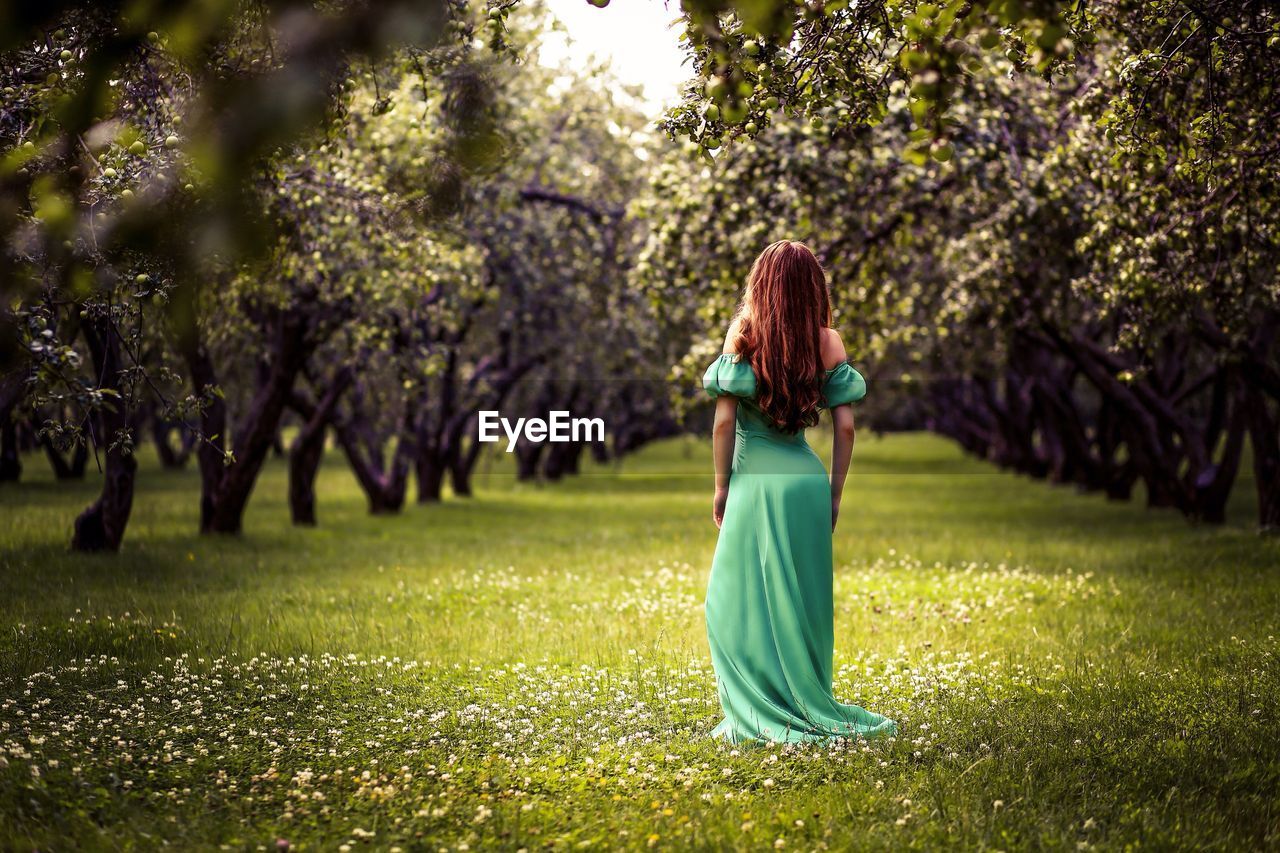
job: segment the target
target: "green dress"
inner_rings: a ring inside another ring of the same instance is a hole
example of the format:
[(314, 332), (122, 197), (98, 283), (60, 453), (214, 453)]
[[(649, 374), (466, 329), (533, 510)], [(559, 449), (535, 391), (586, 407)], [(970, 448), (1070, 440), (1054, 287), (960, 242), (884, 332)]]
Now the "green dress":
[[(776, 430), (755, 403), (756, 379), (750, 364), (724, 353), (707, 369), (702, 383), (711, 396), (738, 396), (735, 446), (727, 503), (711, 570), (705, 610), (709, 642), (724, 719), (712, 733), (733, 743), (766, 741), (789, 742), (893, 734), (894, 721), (854, 705), (840, 704), (832, 694), (833, 646), (833, 570), (830, 487), (827, 471), (801, 433), (792, 436)], [(826, 372), (823, 396), (826, 408), (845, 405), (865, 397), (866, 380), (847, 363)]]

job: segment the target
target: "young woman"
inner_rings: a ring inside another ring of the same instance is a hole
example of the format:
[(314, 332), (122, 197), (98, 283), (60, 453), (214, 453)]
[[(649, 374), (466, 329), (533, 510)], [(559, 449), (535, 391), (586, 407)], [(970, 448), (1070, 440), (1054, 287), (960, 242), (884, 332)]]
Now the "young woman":
[[(841, 337), (833, 330), (825, 274), (812, 252), (803, 244), (784, 240), (767, 247), (753, 264), (739, 311), (730, 326), (722, 355), (705, 371), (704, 388), (717, 399), (713, 439), (715, 474), (713, 518), (720, 531), (707, 593), (706, 622), (724, 718), (713, 734), (730, 741), (797, 741), (894, 733), (895, 722), (857, 706), (838, 703), (832, 692), (833, 625), (832, 540), (854, 441), (854, 423), (850, 405), (866, 395), (865, 379), (848, 364)], [(817, 423), (822, 408), (830, 409), (835, 424), (831, 478), (804, 438), (804, 429)]]

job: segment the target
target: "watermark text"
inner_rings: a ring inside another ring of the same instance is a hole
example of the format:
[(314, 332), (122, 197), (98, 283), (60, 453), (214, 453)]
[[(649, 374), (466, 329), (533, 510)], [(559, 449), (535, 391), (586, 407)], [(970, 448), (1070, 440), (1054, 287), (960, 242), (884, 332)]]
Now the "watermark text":
[(547, 418), (517, 418), (514, 422), (493, 410), (481, 410), (478, 414), (478, 441), (486, 443), (500, 442), (503, 433), (507, 438), (506, 453), (513, 452), (521, 438), (533, 443), (603, 442), (605, 438), (605, 424), (602, 418), (589, 418), (573, 417), (570, 412), (563, 410), (549, 411)]

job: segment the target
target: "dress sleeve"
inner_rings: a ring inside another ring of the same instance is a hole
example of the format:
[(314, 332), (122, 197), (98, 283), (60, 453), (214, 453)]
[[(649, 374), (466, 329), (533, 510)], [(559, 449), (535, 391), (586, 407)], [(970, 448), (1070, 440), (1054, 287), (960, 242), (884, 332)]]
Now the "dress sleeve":
[(831, 408), (859, 401), (865, 397), (867, 392), (866, 382), (863, 376), (848, 363), (841, 363), (828, 374), (823, 389), (824, 406)]
[(756, 387), (755, 375), (749, 363), (738, 359), (737, 354), (725, 353), (715, 360), (707, 369), (703, 377), (703, 387), (712, 397), (729, 396), (748, 398), (754, 397)]

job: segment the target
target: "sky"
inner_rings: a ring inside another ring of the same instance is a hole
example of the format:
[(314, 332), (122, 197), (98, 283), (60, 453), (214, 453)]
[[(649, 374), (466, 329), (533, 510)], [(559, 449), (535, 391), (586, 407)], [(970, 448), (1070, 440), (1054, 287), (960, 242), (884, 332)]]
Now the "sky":
[(563, 59), (576, 66), (587, 65), (593, 57), (610, 61), (618, 78), (625, 84), (641, 84), (644, 88), (644, 107), (650, 118), (657, 119), (665, 108), (678, 101), (680, 84), (690, 76), (688, 66), (682, 66), (685, 57), (678, 44), (678, 31), (667, 26), (680, 14), (678, 0), (671, 0), (669, 9), (663, 0), (612, 0), (606, 8), (597, 8), (585, 0), (546, 0), (547, 6), (566, 27), (568, 33), (547, 35), (540, 56), (542, 63), (555, 66)]

